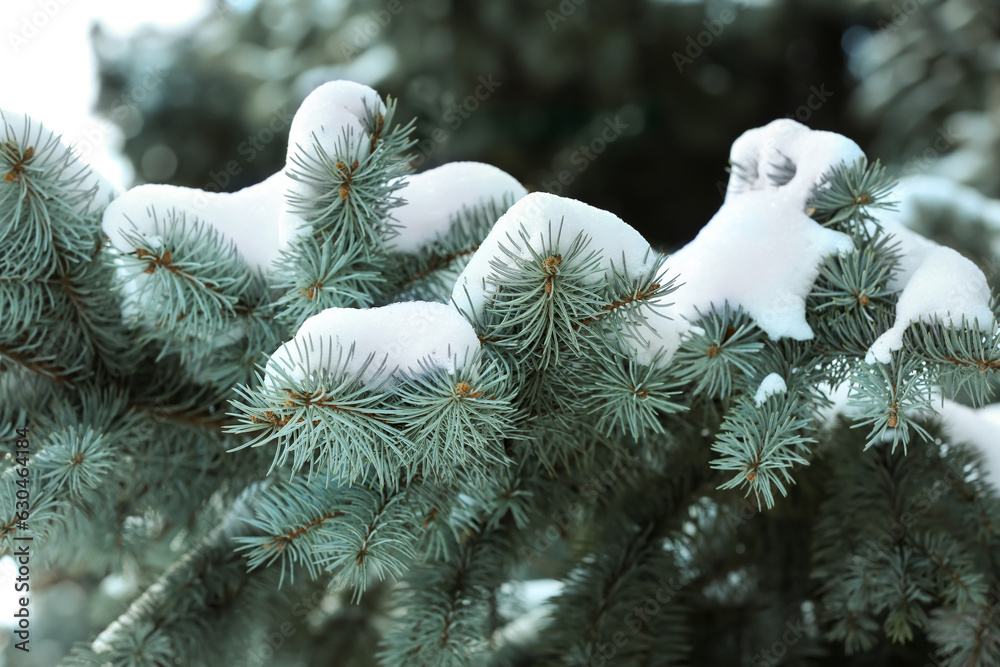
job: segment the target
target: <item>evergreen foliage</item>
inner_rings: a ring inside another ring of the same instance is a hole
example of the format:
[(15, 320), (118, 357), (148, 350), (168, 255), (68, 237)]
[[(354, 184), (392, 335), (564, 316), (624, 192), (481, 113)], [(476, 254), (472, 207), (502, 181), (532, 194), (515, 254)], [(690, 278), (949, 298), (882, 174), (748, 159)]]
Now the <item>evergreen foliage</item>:
[[(898, 292), (889, 285), (902, 257), (878, 217), (891, 203), (892, 183), (878, 163), (843, 164), (829, 173), (807, 208), (814, 221), (850, 235), (854, 249), (825, 259), (806, 306), (812, 341), (771, 340), (741, 308), (722, 302), (702, 314), (673, 357), (641, 362), (636, 352), (683, 276), (662, 280), (667, 255), (650, 256), (640, 269), (585, 234), (564, 234), (565, 220), (543, 220), (545, 234), (508, 236), (490, 262), (485, 307), (455, 303), (477, 334), (481, 350), (442, 367), (393, 368), (374, 354), (353, 365), (355, 350), (316, 340), (321, 370), (302, 376), (267, 359), (309, 316), (333, 306), (364, 308), (416, 297), (447, 302), (456, 277), (510, 200), (493, 201), (454, 216), (448, 233), (413, 256), (391, 251), (399, 177), (408, 171), (409, 125), (397, 123), (393, 103), (367, 117), (368, 139), (345, 133), (330, 155), (318, 140), (290, 164), (291, 204), (307, 226), (268, 274), (250, 268), (234, 246), (202, 222), (172, 210), (149, 210), (153, 233), (130, 232), (133, 254), (104, 245), (99, 218), (109, 199), (57, 138), (29, 122), (6, 118), (0, 189), (5, 247), (1, 280), (0, 381), (5, 445), (0, 501), (0, 550), (14, 552), (17, 536), (32, 535), (39, 564), (93, 582), (115, 572), (145, 588), (103, 632), (73, 650), (64, 665), (283, 665), (328, 664), (444, 665), (767, 664), (765, 652), (793, 622), (806, 628), (782, 655), (793, 664), (916, 664), (930, 654), (947, 666), (997, 664), (1000, 629), (992, 604), (1000, 588), (999, 499), (977, 450), (945, 439), (933, 418), (937, 391), (987, 400), (1000, 360), (996, 332), (933, 322), (913, 325), (889, 363), (866, 363), (865, 351), (891, 324)], [(31, 444), (29, 530), (19, 526), (16, 430), (28, 426)], [(559, 592), (540, 603), (528, 593), (539, 579), (557, 580)], [(849, 390), (847, 416), (827, 416), (837, 387)], [(759, 385), (772, 373), (784, 380), (785, 390), (757, 397)]]

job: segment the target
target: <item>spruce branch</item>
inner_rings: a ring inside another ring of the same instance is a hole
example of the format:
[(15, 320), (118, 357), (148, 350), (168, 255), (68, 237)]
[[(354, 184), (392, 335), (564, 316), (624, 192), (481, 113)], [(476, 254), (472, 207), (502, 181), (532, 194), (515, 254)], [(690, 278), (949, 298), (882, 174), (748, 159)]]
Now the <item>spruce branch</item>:
[(8, 278), (3, 275), (0, 279), (0, 311), (8, 315), (0, 323), (0, 336), (5, 340), (17, 339), (28, 333), (26, 330), (40, 323), (52, 320), (52, 312), (57, 310), (60, 303), (58, 283), (55, 279), (38, 280), (26, 282), (18, 278)]
[(717, 488), (723, 489), (747, 487), (747, 496), (752, 490), (758, 503), (770, 509), (775, 504), (773, 488), (777, 488), (783, 496), (787, 495), (786, 484), (795, 483), (790, 469), (795, 465), (809, 465), (807, 444), (816, 441), (800, 434), (808, 426), (808, 422), (796, 415), (795, 399), (782, 394), (768, 399), (759, 407), (746, 397), (741, 398), (730, 412), (720, 427), (718, 436), (711, 449), (721, 455), (710, 464), (714, 469), (737, 471), (735, 476)]
[(379, 266), (365, 260), (362, 248), (349, 246), (345, 249), (333, 243), (316, 244), (308, 241), (296, 241), (290, 249), (281, 251), (272, 280), (272, 287), (284, 293), (275, 304), (280, 317), (290, 330), (295, 330), (309, 317), (331, 307), (368, 307), (373, 304), (372, 285), (381, 280)]
[[(514, 456), (516, 464), (498, 468), (487, 480), (472, 484), (466, 483), (459, 486), (455, 506), (449, 521), (454, 527), (452, 535), (457, 536), (475, 530), (480, 523), (487, 532), (499, 528), (502, 522), (509, 521), (518, 529), (527, 528), (535, 510), (531, 503), (540, 499), (534, 489), (537, 471), (530, 456)], [(443, 548), (448, 546), (443, 534), (440, 539)]]
[(392, 300), (422, 300), (447, 302), (451, 297), (452, 288), (471, 257), (499, 217), (514, 203), (511, 195), (507, 194), (500, 200), (491, 199), (473, 207), (463, 206), (461, 211), (452, 216), (447, 232), (423, 247), (412, 256), (399, 258), (397, 272), (391, 280), (396, 293)]
[(281, 569), (279, 586), (283, 585), (286, 575), (293, 583), (296, 565), (302, 565), (312, 579), (318, 579), (322, 571), (314, 552), (317, 545), (324, 539), (323, 532), (330, 530), (330, 523), (343, 516), (344, 493), (338, 486), (330, 486), (326, 480), (306, 481), (299, 477), (271, 484), (259, 493), (252, 518), (247, 519), (248, 525), (252, 527), (254, 534), (234, 538), (238, 551), (246, 552), (248, 570), (270, 566), (279, 561)]
[[(389, 144), (384, 139), (366, 143), (346, 128), (336, 141), (332, 156), (326, 151), (317, 137), (313, 136), (313, 145), (308, 147), (298, 146), (291, 159), (287, 174), (293, 180), (303, 185), (299, 188), (293, 188), (287, 196), (293, 212), (307, 223), (310, 235), (323, 242), (331, 240), (350, 248), (364, 249), (369, 253), (385, 253), (385, 241), (396, 233), (388, 212), (400, 202), (392, 194), (403, 186), (397, 178), (408, 172), (408, 165), (401, 159), (401, 153), (413, 144), (402, 139), (413, 130), (411, 125), (393, 130)], [(387, 108), (383, 124), (392, 123), (393, 105)]]
[(697, 382), (692, 392), (696, 395), (724, 399), (732, 395), (735, 390), (746, 386), (746, 376), (752, 374), (756, 362), (755, 357), (763, 348), (763, 333), (755, 324), (750, 316), (739, 308), (732, 310), (727, 302), (720, 310), (716, 308), (705, 314), (699, 313), (698, 325), (684, 338), (672, 361), (677, 378), (683, 382)]
[[(914, 640), (916, 628), (925, 630), (935, 643), (948, 644), (948, 651), (974, 651), (980, 638), (971, 632), (955, 642), (943, 641), (935, 625), (944, 617), (975, 616), (986, 602), (996, 570), (993, 555), (996, 534), (979, 519), (985, 490), (978, 469), (983, 460), (963, 447), (932, 437), (922, 449), (905, 454), (885, 447), (865, 453), (850, 445), (850, 429), (842, 428), (835, 435), (846, 440), (831, 448), (838, 472), (830, 483), (830, 495), (823, 505), (823, 517), (817, 527), (814, 577), (822, 580), (824, 614), (832, 622), (828, 638), (845, 641), (848, 651), (868, 650), (878, 643), (876, 619), (881, 615), (886, 636), (900, 642)], [(994, 537), (981, 541), (977, 533), (983, 530)], [(956, 526), (976, 526), (970, 535)], [(996, 503), (996, 498), (984, 500), (988, 505)]]
[(649, 261), (648, 252), (643, 263), (649, 267), (638, 274), (629, 270), (624, 253), (617, 267), (612, 259), (606, 275), (604, 294), (600, 297), (601, 303), (599, 314), (580, 322), (580, 326), (591, 326), (597, 321), (601, 330), (608, 337), (638, 347), (645, 347), (648, 343), (643, 334), (643, 329), (650, 317), (670, 318), (662, 311), (672, 305), (664, 298), (677, 289), (676, 276), (666, 281), (662, 277), (665, 273), (666, 255), (658, 254), (653, 261)]
[(388, 100), (384, 114), (366, 106), (365, 126), (370, 138), (366, 142), (347, 129), (335, 140), (331, 155), (314, 134), (312, 146), (300, 146), (293, 152), (287, 172), (295, 183), (286, 195), (292, 217), (301, 219), (301, 227), (287, 249), (282, 251), (271, 276), (271, 287), (284, 293), (278, 303), (279, 317), (288, 327), (295, 328), (308, 317), (330, 307), (368, 307), (387, 290), (391, 263), (387, 261), (387, 241), (399, 232), (390, 212), (403, 202), (395, 193), (404, 186), (403, 176), (410, 171), (404, 154), (414, 143), (409, 137), (413, 130), (413, 121), (403, 126), (394, 124), (396, 101)]
[(895, 317), (895, 301), (898, 295), (888, 287), (890, 277), (895, 270), (895, 259), (877, 245), (887, 238), (881, 235), (874, 244), (866, 245), (850, 253), (828, 257), (821, 266), (816, 286), (807, 299), (807, 321), (816, 333), (817, 346), (822, 345), (824, 354), (831, 357), (849, 357), (862, 358), (878, 336), (893, 325)]
[[(746, 633), (717, 632), (718, 619), (761, 635), (802, 613), (810, 636), (788, 655), (871, 651), (857, 661), (907, 660), (933, 641), (944, 664), (990, 663), (999, 633), (991, 613), (1000, 575), (997, 497), (985, 458), (941, 435), (929, 418), (935, 386), (985, 402), (1000, 364), (996, 331), (918, 321), (888, 365), (861, 363), (874, 340), (893, 325), (904, 256), (874, 215), (889, 206), (891, 181), (878, 163), (843, 164), (825, 174), (803, 211), (827, 230), (850, 235), (854, 248), (823, 258), (805, 305), (809, 340), (770, 339), (737, 304), (718, 299), (699, 313), (671, 360), (636, 358), (676, 287), (660, 254), (630, 265), (641, 240), (598, 249), (589, 234), (563, 234), (573, 219), (531, 219), (509, 233), (485, 268), (484, 307), (466, 314), (482, 346), (468, 358), (394, 368), (385, 349), (355, 363), (349, 341), (325, 339), (290, 368), (267, 356), (307, 318), (333, 306), (362, 308), (417, 297), (448, 302), (457, 279), (511, 200), (484, 201), (451, 217), (447, 231), (413, 254), (392, 251), (413, 126), (394, 124), (395, 102), (373, 110), (366, 97), (362, 133), (336, 130), (292, 147), (284, 225), (299, 226), (268, 272), (253, 271), (220, 232), (175, 210), (149, 211), (154, 232), (126, 232), (131, 254), (108, 249), (99, 226), (100, 191), (69, 151), (35, 125), (6, 124), (0, 140), (0, 234), (24, 247), (0, 259), (0, 385), (0, 435), (8, 439), (30, 417), (33, 437), (31, 529), (58, 566), (98, 578), (112, 571), (156, 582), (90, 647), (76, 649), (70, 664), (247, 664), (280, 613), (283, 650), (273, 661), (292, 664), (338, 649), (344, 660), (381, 661), (390, 665), (500, 664), (504, 660), (569, 664), (705, 661), (746, 648)], [(729, 195), (753, 186), (762, 200), (805, 174), (803, 158), (774, 145), (733, 166)], [(504, 607), (502, 585), (542, 577), (559, 581), (563, 591), (521, 618)], [(16, 465), (0, 461), (0, 550), (9, 551), (19, 535)], [(821, 413), (834, 403), (823, 390), (850, 380), (849, 410), (868, 436)], [(771, 373), (781, 377), (785, 391), (753, 393)], [(103, 294), (117, 272), (122, 299)], [(300, 592), (310, 596), (299, 619), (293, 603)], [(809, 533), (813, 544), (778, 538)], [(517, 639), (517, 622), (536, 626)], [(739, 523), (721, 518), (738, 507)], [(810, 555), (816, 583), (806, 582)]]
[(950, 398), (962, 392), (970, 397), (974, 405), (983, 406), (993, 394), (996, 373), (1000, 366), (1000, 331), (984, 332), (977, 325), (970, 326), (966, 323), (957, 328), (936, 323), (917, 322), (910, 326), (904, 337), (904, 349), (913, 349), (935, 365), (936, 379)]
[(933, 613), (929, 627), (928, 638), (940, 647), (936, 655), (942, 660), (941, 664), (945, 667), (963, 667), (969, 665), (990, 665), (1000, 663), (1000, 620), (996, 611), (996, 596), (995, 592), (990, 602), (960, 609), (952, 607), (948, 607), (937, 610)]
[(504, 530), (503, 526), (488, 532), (474, 532), (448, 550), (449, 558), (430, 561), (412, 570), (395, 600), (398, 612), (382, 643), (379, 657), (384, 664), (401, 667), (431, 665), (446, 667), (460, 667), (485, 659), (490, 633), (490, 609), (488, 592), (500, 584), (504, 571), (502, 555), (508, 547)]
[(375, 382), (362, 380), (374, 357), (369, 357), (356, 372), (345, 371), (353, 354), (353, 344), (346, 356), (339, 352), (335, 362), (330, 350), (324, 354), (322, 340), (319, 345), (319, 356), (326, 359), (326, 371), (299, 378), (293, 376), (293, 371), (280, 364), (275, 365), (273, 378), (258, 377), (258, 388), (252, 389), (242, 385), (235, 389), (241, 400), (230, 401), (237, 411), (229, 414), (239, 421), (224, 428), (227, 433), (256, 435), (232, 451), (276, 442), (273, 469), (288, 462), (292, 471), (306, 470), (309, 480), (321, 475), (349, 484), (372, 475), (382, 484), (392, 484), (406, 461), (403, 447), (409, 444), (390, 420), (397, 410), (386, 402), (388, 374), (384, 374)]
[(380, 581), (388, 578), (399, 581), (417, 555), (416, 550), (423, 528), (418, 519), (415, 502), (420, 499), (420, 494), (411, 494), (407, 487), (399, 487), (394, 489), (369, 489), (355, 488), (345, 492), (345, 501), (342, 505), (343, 517), (338, 524), (339, 530), (324, 533), (325, 540), (316, 548), (315, 556), (326, 569), (335, 574), (331, 585), (348, 587), (352, 592), (354, 603), (358, 602), (373, 577)]
[(986, 602), (989, 594), (987, 579), (982, 572), (977, 571), (977, 565), (974, 559), (959, 542), (947, 534), (925, 532), (907, 535), (907, 543), (928, 562), (933, 588), (945, 605), (953, 605), (960, 610), (969, 605), (980, 605)]
[(883, 626), (887, 637), (894, 642), (905, 643), (914, 640), (914, 628), (925, 630), (929, 620), (925, 608), (932, 599), (932, 595), (927, 589), (928, 574), (922, 565), (909, 549), (904, 548), (885, 552), (879, 564), (881, 577), (876, 578), (871, 601), (873, 612), (877, 614), (887, 612)]
[(37, 454), (35, 461), (40, 473), (47, 482), (46, 493), (56, 497), (66, 491), (71, 499), (79, 499), (87, 491), (100, 485), (112, 468), (116, 458), (115, 448), (105, 440), (105, 434), (88, 427), (84, 428), (79, 427), (66, 429), (54, 433), (47, 446)]
[[(627, 462), (627, 469), (604, 481), (592, 522), (585, 523), (577, 536), (571, 567), (563, 577), (563, 591), (549, 603), (553, 605), (552, 619), (539, 643), (540, 654), (547, 660), (584, 665), (602, 654), (601, 647), (611, 641), (619, 659), (641, 661), (651, 654), (676, 663), (688, 659), (690, 632), (686, 621), (687, 613), (678, 590), (693, 590), (697, 584), (690, 577), (700, 562), (692, 554), (689, 517), (696, 516), (698, 500), (708, 491), (717, 475), (707, 464), (706, 447), (700, 442), (688, 442), (665, 453), (662, 465), (653, 467), (641, 459)], [(590, 471), (606, 469), (599, 462), (585, 468)], [(591, 487), (597, 480), (584, 478)], [(655, 597), (656, 607), (646, 606)], [(618, 470), (613, 463), (607, 470)]]
[(60, 339), (60, 343), (68, 347), (74, 344), (90, 351), (100, 364), (116, 374), (122, 374), (134, 368), (139, 358), (139, 353), (121, 315), (121, 300), (112, 287), (114, 282), (113, 270), (101, 256), (59, 268), (55, 278), (59, 288), (57, 312), (61, 315), (60, 320), (71, 323)]
[(928, 374), (926, 364), (922, 359), (911, 357), (901, 353), (895, 353), (890, 364), (857, 364), (852, 371), (848, 403), (858, 413), (854, 427), (873, 426), (867, 437), (866, 449), (876, 444), (891, 441), (893, 450), (901, 443), (905, 452), (909, 443), (911, 428), (925, 440), (930, 436), (918, 420), (922, 417), (929, 417), (935, 414), (932, 405), (934, 387)]
[[(60, 259), (68, 265), (92, 259), (95, 238), (99, 230), (99, 213), (105, 202), (97, 202), (99, 185), (89, 167), (80, 163), (78, 157), (62, 144), (59, 137), (28, 117), (21, 120), (0, 114), (0, 174), (0, 237), (4, 238), (8, 249), (0, 259), (0, 275), (18, 276), (25, 280), (45, 279), (54, 272)], [(21, 126), (21, 133), (16, 132), (17, 124)]]
[(150, 234), (140, 233), (133, 223), (133, 230), (122, 230), (122, 236), (136, 251), (118, 256), (120, 287), (129, 286), (128, 301), (136, 315), (136, 324), (148, 324), (147, 336), (212, 341), (230, 325), (225, 319), (235, 317), (235, 308), (251, 284), (250, 271), (232, 241), (226, 242), (215, 228), (197, 219), (189, 220), (186, 213), (171, 208), (161, 216), (152, 206), (147, 212), (154, 225)]
[(601, 260), (601, 251), (590, 249), (591, 238), (581, 233), (564, 245), (561, 238), (562, 228), (561, 222), (554, 232), (550, 221), (547, 234), (543, 237), (539, 248), (535, 248), (526, 229), (521, 227), (518, 240), (508, 235), (509, 247), (501, 243), (500, 250), (503, 256), (490, 259), (491, 272), (486, 282), (495, 295), (488, 307), (500, 321), (485, 335), (498, 339), (497, 344), (520, 356), (529, 353), (537, 356), (539, 369), (544, 369), (550, 364), (557, 365), (560, 360), (560, 348), (565, 347), (579, 354), (582, 350), (583, 337), (578, 333), (578, 323), (600, 315), (595, 284)]
[(819, 302), (815, 309), (819, 311), (833, 307), (842, 308), (853, 315), (853, 309), (859, 309), (862, 313), (874, 300), (888, 305), (892, 305), (894, 292), (889, 286), (895, 275), (900, 257), (899, 242), (879, 230), (875, 236), (862, 246), (849, 253), (841, 253), (828, 256), (821, 265), (818, 283), (811, 294)]
[(594, 362), (586, 365), (572, 380), (578, 395), (583, 396), (583, 409), (592, 415), (599, 415), (596, 427), (606, 433), (624, 432), (630, 434), (637, 442), (647, 437), (665, 432), (660, 416), (682, 411), (686, 407), (668, 399), (679, 394), (678, 383), (669, 379), (659, 370), (660, 356), (655, 357), (648, 365), (639, 364), (635, 359), (623, 354), (611, 355), (597, 355)]
[(489, 476), (497, 466), (511, 463), (503, 451), (504, 439), (510, 437), (515, 426), (514, 403), (516, 388), (498, 363), (483, 362), (481, 354), (458, 365), (454, 374), (421, 362), (418, 372), (405, 374), (393, 391), (397, 403), (398, 421), (404, 440), (414, 444), (409, 450), (407, 468), (419, 471), (427, 478), (447, 483), (459, 475), (466, 477)]
[[(645, 655), (655, 644), (660, 660), (681, 661), (686, 654), (685, 629), (677, 602), (668, 598), (657, 602), (655, 616), (642, 611), (642, 605), (649, 596), (651, 585), (661, 586), (663, 580), (677, 581), (677, 569), (670, 552), (672, 545), (652, 524), (635, 530), (621, 531), (607, 549), (595, 557), (579, 563), (565, 578), (563, 591), (551, 602), (555, 608), (544, 645), (551, 659), (570, 665), (588, 666), (602, 656), (602, 647), (609, 642), (618, 648), (615, 657), (627, 660)], [(623, 644), (622, 635), (629, 641)], [(673, 598), (674, 590), (667, 593)]]
[[(21, 544), (15, 538), (28, 536), (34, 539), (44, 540), (55, 530), (59, 528), (61, 520), (68, 512), (67, 504), (58, 500), (52, 495), (43, 492), (43, 482), (40, 474), (31, 474), (27, 479), (17, 473), (18, 468), (12, 465), (13, 461), (9, 460), (5, 462), (5, 468), (0, 475), (0, 554), (13, 554)], [(30, 510), (25, 515), (24, 500), (24, 493), (18, 496), (18, 490), (27, 492), (31, 502)]]
[(878, 222), (870, 213), (871, 209), (895, 210), (895, 202), (885, 200), (896, 183), (894, 178), (886, 174), (885, 169), (877, 159), (873, 164), (862, 158), (852, 164), (842, 163), (832, 168), (816, 188), (809, 204), (812, 217), (823, 225), (863, 238), (868, 238), (868, 222)]
[(70, 350), (75, 353), (73, 358), (65, 358), (66, 349), (53, 350), (49, 338), (44, 331), (36, 329), (14, 340), (0, 342), (0, 371), (10, 371), (12, 367), (19, 367), (30, 373), (52, 381), (62, 387), (71, 387), (86, 374), (83, 349)]
[(347, 372), (354, 351), (324, 354), (322, 341), (318, 353), (325, 371), (312, 373), (305, 378), (295, 377), (293, 371), (278, 364), (269, 379), (259, 375), (257, 388), (237, 387), (237, 392), (244, 401), (232, 401), (239, 423), (225, 427), (228, 433), (256, 433), (253, 439), (237, 448), (256, 447), (277, 440), (273, 467), (283, 465), (290, 455), (291, 470), (307, 469), (311, 478), (321, 471), (349, 485), (372, 474), (379, 484), (395, 485), (399, 472), (409, 470), (446, 483), (461, 471), (461, 475), (485, 475), (492, 466), (508, 462), (500, 444), (514, 426), (514, 388), (501, 365), (476, 358), (456, 365), (454, 374), (421, 361), (417, 369), (403, 374), (379, 366), (374, 378), (364, 377), (375, 358), (370, 356), (357, 371)]
[(209, 665), (238, 659), (241, 643), (235, 643), (236, 655), (226, 654), (234, 649), (234, 643), (221, 641), (227, 633), (245, 633), (266, 617), (268, 606), (277, 598), (275, 582), (269, 577), (260, 573), (248, 573), (241, 557), (233, 551), (233, 538), (239, 531), (254, 495), (250, 493), (230, 508), (219, 525), (172, 565), (120, 616), (96, 638), (87, 650), (79, 650), (67, 665), (85, 665), (96, 658), (114, 664), (153, 664), (163, 653), (193, 665)]

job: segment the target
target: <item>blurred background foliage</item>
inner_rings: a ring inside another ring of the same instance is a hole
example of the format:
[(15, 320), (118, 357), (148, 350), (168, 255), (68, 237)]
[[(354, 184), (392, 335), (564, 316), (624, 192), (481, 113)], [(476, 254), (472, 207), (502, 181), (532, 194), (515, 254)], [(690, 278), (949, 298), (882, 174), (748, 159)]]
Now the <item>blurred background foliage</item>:
[(645, 0), (217, 0), (212, 14), (186, 34), (169, 36), (148, 31), (124, 41), (94, 31), (101, 67), (101, 110), (123, 129), (138, 180), (232, 191), (257, 182), (283, 167), (288, 119), (302, 99), (323, 81), (347, 77), (399, 98), (402, 118), (415, 116), (420, 140), (414, 164), (420, 170), (455, 160), (482, 160), (506, 170), (531, 188), (563, 194), (614, 212), (668, 250), (690, 240), (721, 204), (729, 145), (745, 130), (785, 116), (854, 138), (870, 157), (880, 157), (896, 173), (945, 173), (994, 197), (1000, 193), (997, 161), (1000, 149), (1000, 4), (994, 0), (719, 0), (678, 2)]

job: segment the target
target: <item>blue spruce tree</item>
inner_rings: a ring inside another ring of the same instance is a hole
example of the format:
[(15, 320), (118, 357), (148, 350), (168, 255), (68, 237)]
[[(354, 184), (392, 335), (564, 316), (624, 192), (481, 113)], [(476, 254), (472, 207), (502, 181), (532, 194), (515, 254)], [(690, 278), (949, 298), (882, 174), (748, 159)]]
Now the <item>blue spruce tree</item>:
[[(2, 112), (0, 162), (0, 367), (2, 430), (7, 449), (0, 486), (0, 550), (19, 555), (30, 544), (32, 629), (9, 651), (18, 661), (52, 629), (38, 612), (56, 581), (72, 581), (103, 629), (81, 625), (65, 665), (460, 665), (887, 664), (1000, 665), (997, 462), (975, 442), (1000, 364), (994, 299), (983, 273), (967, 258), (910, 230), (885, 170), (846, 138), (783, 119), (747, 132), (733, 144), (726, 202), (695, 240), (673, 254), (660, 253), (617, 216), (577, 201), (526, 190), (511, 176), (483, 163), (453, 163), (415, 175), (408, 164), (412, 126), (396, 118), (395, 103), (358, 84), (338, 80), (314, 90), (294, 118), (285, 168), (260, 184), (230, 195), (148, 184), (117, 195), (48, 130), (22, 115)], [(115, 582), (127, 592), (108, 603)]]

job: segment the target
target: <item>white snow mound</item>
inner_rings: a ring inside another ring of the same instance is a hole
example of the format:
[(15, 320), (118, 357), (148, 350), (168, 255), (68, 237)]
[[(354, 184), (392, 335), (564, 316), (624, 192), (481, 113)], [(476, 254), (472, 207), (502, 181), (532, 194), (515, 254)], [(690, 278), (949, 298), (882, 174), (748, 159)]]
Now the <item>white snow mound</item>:
[(876, 339), (866, 354), (866, 363), (890, 363), (891, 352), (902, 348), (904, 331), (912, 323), (938, 321), (953, 327), (973, 326), (990, 331), (993, 326), (993, 314), (989, 306), (990, 290), (984, 275), (975, 264), (951, 248), (939, 246), (927, 253), (904, 287), (896, 305), (896, 318), (893, 326)]
[[(371, 112), (385, 113), (385, 106), (375, 91), (367, 86), (349, 81), (338, 80), (323, 84), (307, 96), (294, 117), (290, 128), (285, 171), (286, 175), (307, 154), (312, 153), (317, 142), (329, 156), (336, 155), (345, 149), (362, 161), (369, 153), (370, 136), (364, 122)], [(281, 211), (279, 219), (279, 244), (283, 249), (307, 229), (305, 221), (286, 204)], [(322, 192), (289, 176), (285, 185), (289, 192), (307, 198), (318, 197)]]
[(285, 179), (279, 172), (260, 183), (234, 193), (216, 193), (190, 188), (158, 184), (140, 185), (126, 192), (110, 204), (104, 214), (103, 227), (113, 246), (123, 254), (135, 250), (124, 237), (123, 232), (138, 232), (148, 238), (154, 235), (154, 213), (162, 228), (171, 209), (184, 214), (189, 225), (199, 220), (213, 227), (225, 241), (232, 241), (250, 268), (265, 270), (278, 255), (277, 218), (281, 206)]
[(649, 345), (638, 350), (638, 359), (649, 364), (656, 353), (663, 352), (661, 364), (670, 360), (694, 320), (726, 302), (732, 307), (742, 307), (771, 338), (812, 339), (813, 333), (805, 318), (805, 300), (818, 275), (820, 262), (827, 255), (852, 250), (853, 244), (848, 235), (822, 227), (806, 214), (806, 203), (826, 172), (842, 162), (852, 163), (864, 155), (854, 142), (838, 134), (812, 130), (790, 119), (778, 119), (761, 128), (749, 130), (733, 143), (729, 157), (734, 166), (723, 205), (696, 238), (669, 258), (661, 283), (676, 275), (681, 286), (662, 300), (675, 305), (662, 311), (672, 319), (649, 318)]
[[(260, 183), (235, 193), (221, 193), (163, 185), (145, 185), (134, 188), (120, 197), (105, 213), (104, 229), (115, 247), (122, 252), (132, 252), (119, 232), (131, 229), (133, 224), (144, 233), (153, 227), (147, 212), (153, 208), (162, 218), (171, 207), (190, 220), (199, 219), (214, 227), (228, 241), (232, 241), (251, 268), (267, 269), (302, 222), (298, 217), (287, 213), (284, 194), (290, 190), (307, 195), (316, 195), (287, 176), (288, 162), (286, 168)], [(369, 140), (362, 121), (366, 107), (383, 113), (385, 109), (376, 91), (367, 86), (347, 81), (334, 81), (321, 86), (307, 96), (293, 118), (290, 130), (288, 161), (303, 148), (311, 151), (314, 136), (331, 155), (345, 129), (352, 134), (352, 144), (366, 148)]]
[(367, 86), (349, 81), (332, 81), (319, 86), (306, 97), (293, 118), (290, 129), (287, 156), (289, 164), (300, 148), (309, 149), (314, 145), (314, 136), (329, 154), (333, 155), (338, 142), (346, 131), (352, 134), (354, 144), (360, 139), (369, 139), (364, 122), (370, 112), (385, 113), (385, 107), (376, 91)]
[(990, 290), (984, 274), (970, 261), (953, 249), (942, 246), (909, 228), (920, 224), (922, 217), (947, 212), (1000, 225), (1000, 202), (986, 198), (970, 188), (936, 177), (921, 176), (902, 179), (893, 192), (893, 199), (898, 202), (897, 210), (879, 210), (879, 224), (899, 245), (901, 256), (897, 272), (889, 284), (890, 289), (902, 290), (897, 304), (894, 324), (875, 341), (866, 355), (866, 363), (890, 363), (892, 352), (902, 348), (904, 331), (911, 323), (937, 321), (953, 327), (969, 326), (975, 326), (990, 332), (995, 324), (990, 305)]
[[(284, 344), (273, 354), (266, 367), (266, 377), (269, 382), (276, 382), (278, 364), (297, 380), (305, 379), (311, 372), (340, 370), (354, 373), (360, 370), (370, 355), (374, 357), (361, 376), (364, 381), (374, 380), (384, 360), (384, 373), (395, 375), (402, 372), (420, 373), (420, 362), (454, 373), (481, 347), (476, 333), (464, 317), (450, 304), (413, 301), (366, 309), (336, 308), (327, 309), (307, 319), (292, 339)], [(350, 360), (344, 363), (353, 344), (354, 352)]]
[(398, 236), (389, 240), (388, 247), (392, 250), (403, 253), (414, 253), (446, 234), (454, 217), (466, 209), (493, 201), (501, 202), (507, 195), (518, 201), (527, 194), (526, 189), (513, 177), (494, 166), (477, 162), (454, 162), (414, 175), (401, 178), (405, 185), (395, 193), (406, 201), (393, 211), (392, 215), (398, 225)]
[[(520, 248), (519, 256), (529, 260), (531, 256), (521, 235), (522, 227), (529, 244), (537, 253), (543, 252), (551, 228), (553, 242), (559, 233), (561, 223), (560, 247), (563, 252), (581, 232), (591, 238), (590, 249), (600, 250), (602, 254), (600, 265), (606, 272), (614, 264), (619, 272), (624, 267), (631, 276), (651, 268), (657, 255), (638, 232), (612, 213), (591, 206), (578, 201), (546, 193), (533, 192), (520, 199), (499, 219), (460, 275), (451, 297), (460, 308), (472, 307), (473, 312), (480, 312), (496, 288), (483, 283), (491, 274), (490, 260), (510, 261), (500, 249), (501, 245), (513, 253), (515, 244)], [(603, 281), (604, 272), (596, 271), (592, 282)]]
[(784, 380), (778, 373), (771, 373), (764, 378), (755, 394), (754, 400), (757, 407), (759, 407), (771, 396), (779, 393), (783, 393), (788, 389)]

